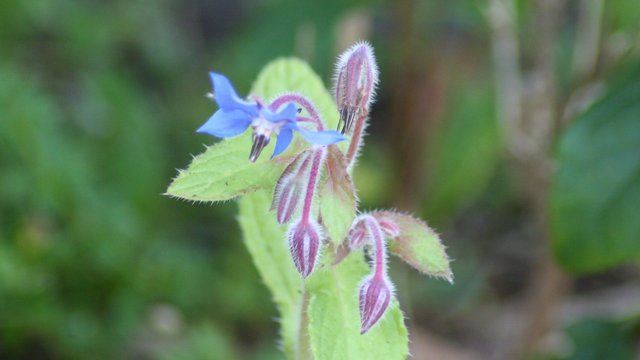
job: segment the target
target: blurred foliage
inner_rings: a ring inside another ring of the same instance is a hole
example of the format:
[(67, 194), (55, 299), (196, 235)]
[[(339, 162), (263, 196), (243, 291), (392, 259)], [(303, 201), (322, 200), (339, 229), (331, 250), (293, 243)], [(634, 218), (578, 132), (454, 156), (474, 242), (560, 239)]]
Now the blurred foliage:
[[(215, 0), (51, 1), (4, 0), (0, 2), (0, 228), (0, 359), (14, 359), (119, 358), (132, 357), (180, 359), (202, 357), (273, 359), (282, 357), (275, 345), (277, 331), (274, 306), (239, 238), (233, 202), (212, 206), (195, 206), (160, 197), (176, 168), (183, 168), (212, 139), (192, 133), (215, 109), (203, 95), (209, 88), (206, 71), (216, 69), (227, 74), (244, 94), (262, 66), (273, 58), (295, 54), (306, 58), (328, 83), (340, 37), (338, 24), (354, 11), (366, 11), (372, 26), (370, 35), (380, 60), (383, 85), (390, 82), (400, 64), (393, 64), (395, 2), (357, 0), (300, 2), (292, 0), (250, 1)], [(455, 67), (432, 67), (438, 74), (460, 73), (438, 91), (446, 95), (446, 108), (434, 133), (429, 134), (427, 194), (422, 209), (442, 229), (475, 211), (478, 201), (486, 213), (509, 214), (514, 212), (512, 185), (500, 153), (490, 66), (490, 32), (485, 20), (485, 2), (467, 0), (454, 2), (418, 1), (415, 12), (417, 38), (434, 58), (455, 59)], [(579, 117), (560, 140), (557, 154), (559, 166), (552, 203), (556, 254), (569, 269), (594, 272), (624, 259), (638, 259), (637, 178), (638, 101), (624, 100), (638, 95), (638, 71), (617, 76), (628, 85), (610, 87), (612, 92)], [(415, 319), (430, 313), (428, 325), (466, 324), (481, 303), (490, 301), (491, 258), (484, 255), (500, 250), (496, 232), (482, 232), (483, 218), (468, 225), (475, 237), (454, 232), (450, 246), (457, 286), (414, 281), (408, 286), (416, 299)], [(386, 116), (391, 94), (382, 92), (372, 115), (372, 132), (354, 177), (365, 208), (389, 206), (395, 183), (382, 124), (401, 120)], [(611, 77), (608, 66), (617, 59), (637, 64), (640, 8), (633, 0), (605, 0), (599, 75)], [(579, 1), (569, 1), (569, 10), (556, 50), (561, 98), (568, 98), (576, 85), (570, 76), (576, 32), (572, 30)], [(517, 0), (522, 44), (531, 39), (530, 1)], [(587, 345), (583, 336), (574, 331), (577, 349)], [(588, 325), (616, 333), (610, 325)], [(525, 54), (521, 63), (527, 67), (530, 54)], [(618, 101), (628, 104), (613, 111)], [(511, 229), (515, 218), (507, 217)]]
[(230, 360), (239, 358), (235, 351), (230, 345), (224, 334), (217, 329), (210, 326), (201, 326), (199, 327), (194, 327), (187, 335), (186, 339), (179, 343), (168, 347), (164, 353), (158, 358), (161, 360), (190, 360), (194, 359), (203, 360)]
[(591, 318), (589, 319), (583, 319), (571, 325), (567, 328), (567, 332), (572, 342), (573, 352), (569, 357), (563, 358), (566, 360), (593, 360), (606, 359), (629, 360), (633, 359), (634, 355), (633, 324), (631, 321), (624, 321), (599, 318)]
[(559, 262), (570, 270), (577, 272), (592, 272), (616, 265), (627, 260), (640, 260), (640, 214), (637, 210), (640, 203), (640, 133), (640, 65), (624, 77), (624, 83), (613, 86), (606, 96), (584, 113), (569, 127), (560, 140), (557, 158), (558, 163), (551, 196), (553, 244)]
[(494, 176), (502, 155), (501, 141), (498, 126), (496, 121), (494, 96), (486, 90), (490, 80), (481, 81), (468, 79), (453, 91), (450, 98), (452, 103), (446, 108), (451, 109), (451, 114), (447, 114), (447, 121), (443, 123), (443, 128), (433, 134), (432, 146), (428, 150), (431, 165), (426, 207), (427, 219), (431, 222), (437, 222), (450, 217), (457, 211), (476, 199), (486, 188)]
[[(201, 87), (185, 87), (191, 81), (182, 69), (193, 49), (186, 31), (179, 31), (168, 2), (26, 2), (9, 0), (0, 3), (0, 52), (6, 55), (0, 61), (0, 300), (0, 358), (94, 358), (95, 353), (107, 358), (124, 358), (135, 352), (148, 356), (163, 352), (164, 345), (185, 337), (187, 343), (198, 344), (220, 325), (258, 345), (255, 340), (276, 336), (268, 293), (256, 282), (256, 273), (239, 241), (238, 231), (229, 213), (234, 206), (195, 209), (160, 197), (176, 163), (184, 163), (202, 139), (189, 135), (190, 145), (185, 141), (197, 122), (204, 118), (210, 106), (201, 95), (207, 87), (207, 77), (201, 77)], [(169, 306), (179, 319), (168, 331), (156, 325), (153, 309), (160, 305)], [(218, 337), (220, 349), (232, 347), (229, 337)], [(150, 348), (137, 348), (148, 341)], [(191, 323), (204, 325), (190, 329)]]

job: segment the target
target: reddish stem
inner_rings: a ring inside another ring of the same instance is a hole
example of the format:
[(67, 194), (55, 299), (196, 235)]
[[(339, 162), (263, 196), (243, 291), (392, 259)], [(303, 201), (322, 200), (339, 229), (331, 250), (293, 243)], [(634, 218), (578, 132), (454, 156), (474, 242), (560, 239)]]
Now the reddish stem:
[(362, 140), (364, 133), (364, 129), (366, 125), (366, 120), (368, 116), (368, 113), (364, 113), (357, 119), (353, 133), (351, 137), (351, 141), (347, 153), (346, 158), (349, 169), (355, 160), (358, 151), (361, 145)]
[(379, 224), (375, 218), (371, 217), (367, 218), (366, 222), (369, 232), (373, 239), (375, 252), (374, 267), (374, 278), (379, 279), (383, 279), (384, 277), (386, 266), (386, 258), (384, 238)]
[(304, 201), (302, 215), (302, 221), (305, 223), (309, 223), (310, 217), (311, 207), (317, 181), (320, 170), (322, 158), (323, 156), (324, 148), (320, 148), (314, 151), (314, 156), (312, 165), (310, 171), (309, 179), (305, 196)]
[(269, 106), (272, 111), (276, 111), (278, 108), (284, 104), (291, 102), (298, 104), (308, 112), (310, 116), (310, 118), (316, 126), (318, 131), (324, 131), (324, 125), (320, 117), (319, 113), (313, 104), (307, 99), (303, 96), (298, 94), (291, 93), (280, 96), (273, 101)]
[(317, 124), (316, 120), (309, 117), (303, 116), (297, 116), (297, 120), (299, 123), (303, 122), (308, 123), (312, 123), (313, 125), (317, 125)]

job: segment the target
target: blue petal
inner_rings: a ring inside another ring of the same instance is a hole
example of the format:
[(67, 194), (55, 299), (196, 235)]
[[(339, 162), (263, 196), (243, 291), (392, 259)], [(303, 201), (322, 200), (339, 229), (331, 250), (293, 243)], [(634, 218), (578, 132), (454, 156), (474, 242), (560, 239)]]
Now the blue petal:
[(310, 143), (317, 145), (328, 145), (342, 141), (348, 138), (339, 132), (334, 130), (318, 131), (309, 131), (302, 128), (297, 129), (306, 140)]
[(218, 137), (226, 138), (238, 135), (244, 132), (250, 124), (251, 120), (247, 114), (239, 110), (227, 112), (223, 110), (218, 110), (208, 119), (209, 120), (196, 131), (199, 133), (206, 133)]
[(287, 127), (283, 127), (280, 131), (278, 135), (274, 151), (272, 155), (272, 158), (282, 153), (288, 147), (291, 142), (293, 138), (293, 130)]
[(210, 72), (210, 76), (214, 90), (214, 97), (220, 108), (227, 112), (235, 110), (240, 110), (254, 117), (258, 114), (258, 105), (245, 101), (239, 97), (229, 80), (223, 75), (214, 72)]
[(285, 108), (276, 113), (272, 112), (267, 109), (263, 109), (261, 113), (262, 113), (263, 117), (269, 121), (274, 123), (286, 120), (293, 122), (295, 121), (297, 116), (298, 110), (297, 106), (293, 103), (289, 102)]

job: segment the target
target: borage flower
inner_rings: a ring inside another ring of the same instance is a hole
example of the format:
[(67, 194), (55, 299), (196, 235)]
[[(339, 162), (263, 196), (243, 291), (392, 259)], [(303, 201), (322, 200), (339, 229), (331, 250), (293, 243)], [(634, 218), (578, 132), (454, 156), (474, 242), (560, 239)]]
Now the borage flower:
[(200, 133), (205, 133), (222, 138), (233, 137), (242, 134), (250, 125), (253, 130), (253, 143), (250, 154), (249, 160), (255, 162), (262, 151), (268, 144), (273, 133), (278, 137), (272, 157), (279, 155), (289, 146), (293, 138), (293, 131), (297, 131), (310, 143), (316, 145), (329, 145), (346, 139), (345, 136), (336, 131), (311, 131), (298, 126), (297, 120), (298, 108), (294, 103), (290, 102), (273, 111), (257, 100), (251, 101), (244, 100), (239, 97), (228, 79), (220, 74), (211, 71), (210, 75), (214, 91), (214, 97), (220, 109), (213, 114), (204, 125), (196, 131)]

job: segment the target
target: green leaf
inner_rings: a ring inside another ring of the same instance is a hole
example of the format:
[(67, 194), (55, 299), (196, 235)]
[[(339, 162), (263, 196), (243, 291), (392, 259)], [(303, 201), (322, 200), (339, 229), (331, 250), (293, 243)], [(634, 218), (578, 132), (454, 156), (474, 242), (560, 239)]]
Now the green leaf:
[[(360, 322), (358, 298), (359, 285), (362, 280), (370, 271), (360, 251), (352, 254), (337, 265), (333, 266), (326, 265), (321, 269), (316, 270), (307, 283), (307, 289), (311, 294), (308, 310), (310, 343), (315, 360), (366, 359), (376, 359), (385, 360), (406, 359), (408, 354), (408, 336), (403, 320), (403, 316), (395, 299), (380, 322), (364, 335), (360, 335)], [(330, 259), (326, 259), (325, 264), (330, 264)]]
[(432, 276), (444, 278), (450, 282), (453, 282), (453, 275), (450, 268), (449, 259), (438, 235), (428, 226), (424, 222), (409, 215), (387, 211), (372, 212), (375, 219), (389, 221), (397, 225), (400, 230), (400, 235), (394, 238), (389, 241), (389, 249), (391, 253), (399, 257), (411, 266), (421, 272)]
[[(224, 140), (208, 148), (203, 154), (196, 156), (186, 170), (180, 171), (167, 190), (167, 194), (179, 198), (198, 201), (223, 201), (262, 189), (271, 189), (279, 175), (295, 154), (309, 145), (297, 135), (293, 143), (285, 153), (273, 159), (268, 158), (273, 151), (274, 141), (264, 150), (262, 156), (254, 163), (247, 161), (251, 144), (251, 135), (249, 131), (241, 136)], [(337, 111), (330, 96), (320, 78), (303, 61), (295, 59), (279, 59), (267, 65), (254, 84), (252, 93), (266, 100), (274, 98), (286, 92), (298, 92), (312, 99), (330, 128), (337, 126)]]
[(248, 249), (261, 277), (269, 289), (277, 305), (280, 314), (281, 330), (285, 351), (291, 358), (294, 351), (294, 345), (299, 331), (302, 281), (293, 264), (286, 242), (286, 226), (278, 224), (273, 213), (268, 213), (272, 194), (264, 190), (243, 196), (239, 201), (240, 214), (239, 221), (242, 230), (245, 243)]
[(343, 241), (356, 215), (357, 200), (353, 183), (347, 169), (346, 161), (343, 155), (336, 146), (330, 146), (327, 153), (324, 179), (319, 188), (320, 211), (322, 222), (332, 243), (336, 245)]
[(559, 263), (568, 270), (578, 273), (598, 271), (628, 261), (640, 258), (640, 122), (640, 66), (622, 84), (616, 87), (577, 119), (561, 138), (557, 155), (557, 169), (553, 179), (550, 199), (553, 248)]
[(224, 201), (261, 189), (266, 189), (273, 185), (275, 180), (286, 164), (282, 161), (291, 158), (287, 157), (268, 160), (269, 148), (265, 149), (263, 155), (253, 164), (248, 159), (248, 151), (250, 146), (251, 136), (248, 132), (240, 137), (222, 141), (206, 149), (205, 153), (195, 157), (187, 170), (180, 171), (167, 190), (167, 194), (179, 198), (198, 201)]

